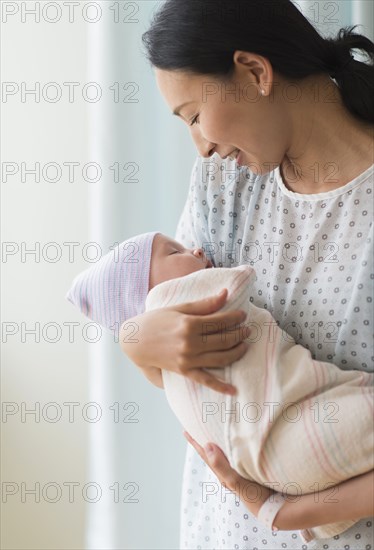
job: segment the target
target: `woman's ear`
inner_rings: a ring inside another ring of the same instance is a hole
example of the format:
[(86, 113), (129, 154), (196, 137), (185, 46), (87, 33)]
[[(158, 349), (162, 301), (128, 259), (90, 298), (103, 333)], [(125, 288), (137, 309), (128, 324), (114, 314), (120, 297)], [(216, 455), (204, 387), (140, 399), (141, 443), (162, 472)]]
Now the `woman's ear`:
[(240, 50), (235, 50), (233, 58), (233, 62), (235, 66), (235, 73), (239, 79), (243, 78), (248, 81), (249, 81), (261, 89), (265, 90), (267, 96), (273, 80), (273, 71), (271, 63), (267, 58), (257, 54)]

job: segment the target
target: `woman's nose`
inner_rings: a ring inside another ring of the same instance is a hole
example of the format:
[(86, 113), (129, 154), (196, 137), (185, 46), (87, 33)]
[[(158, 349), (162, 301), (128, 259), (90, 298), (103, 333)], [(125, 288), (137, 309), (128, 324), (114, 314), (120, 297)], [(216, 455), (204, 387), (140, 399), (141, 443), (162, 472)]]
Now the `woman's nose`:
[(215, 144), (203, 138), (201, 135), (198, 136), (194, 135), (193, 138), (198, 152), (200, 156), (204, 158), (208, 158), (212, 156), (214, 154), (215, 150)]

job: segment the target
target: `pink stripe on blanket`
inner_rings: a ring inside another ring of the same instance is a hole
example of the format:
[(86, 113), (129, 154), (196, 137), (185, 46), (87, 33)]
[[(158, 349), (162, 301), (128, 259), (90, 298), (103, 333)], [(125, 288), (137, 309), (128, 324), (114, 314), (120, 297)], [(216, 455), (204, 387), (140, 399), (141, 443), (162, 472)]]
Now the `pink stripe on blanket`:
[[(321, 430), (316, 430), (316, 423), (312, 419), (312, 415), (310, 415), (310, 420), (311, 430), (308, 426), (307, 421), (307, 415), (305, 415), (304, 424), (305, 430), (307, 434), (310, 445), (316, 460), (321, 466), (321, 467), (331, 479), (336, 481), (340, 481), (339, 471), (337, 470), (331, 462), (326, 452), (325, 453), (324, 443), (321, 436)], [(323, 381), (325, 384), (325, 379), (322, 364), (318, 361), (314, 361), (313, 363), (320, 368), (321, 372), (323, 376)], [(323, 422), (322, 424), (322, 430), (323, 428)]]
[(373, 400), (369, 397), (365, 388), (372, 385), (372, 381), (368, 376), (367, 377), (365, 372), (361, 372), (361, 378), (360, 387), (365, 400), (368, 406), (369, 413), (373, 416), (374, 409), (374, 405)]
[[(271, 324), (268, 328), (268, 339), (266, 349), (266, 358), (265, 381), (264, 385), (265, 389), (263, 403), (268, 402), (268, 396), (271, 397), (271, 391), (267, 388), (271, 387), (271, 382), (270, 370), (276, 368), (275, 363), (275, 359), (276, 355), (275, 351), (278, 347), (282, 333), (280, 331), (277, 338), (272, 345), (270, 344), (271, 338)], [(278, 477), (275, 472), (266, 456), (264, 444), (270, 430), (268, 422), (262, 424), (261, 447), (259, 462), (262, 473), (265, 478), (269, 480), (274, 480)], [(271, 436), (269, 436), (269, 444), (270, 442)], [(276, 459), (273, 464), (277, 464)], [(272, 358), (269, 360), (269, 355)]]

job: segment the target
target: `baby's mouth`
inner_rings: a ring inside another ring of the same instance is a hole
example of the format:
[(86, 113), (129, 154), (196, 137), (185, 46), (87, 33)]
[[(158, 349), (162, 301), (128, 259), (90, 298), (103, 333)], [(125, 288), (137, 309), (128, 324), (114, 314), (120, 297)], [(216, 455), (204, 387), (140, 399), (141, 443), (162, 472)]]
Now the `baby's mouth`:
[(207, 260), (207, 266), (206, 264), (205, 268), (212, 268), (213, 266), (212, 262), (209, 260)]

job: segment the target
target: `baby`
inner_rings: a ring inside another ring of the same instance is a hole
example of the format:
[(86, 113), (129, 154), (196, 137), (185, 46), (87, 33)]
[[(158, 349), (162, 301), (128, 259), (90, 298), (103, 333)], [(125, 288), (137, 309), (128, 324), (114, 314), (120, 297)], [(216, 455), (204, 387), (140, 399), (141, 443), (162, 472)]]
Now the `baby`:
[[(373, 469), (372, 411), (373, 407), (373, 374), (356, 371), (344, 371), (332, 364), (312, 360), (309, 350), (295, 343), (291, 336), (280, 329), (269, 311), (254, 306), (250, 301), (251, 285), (255, 272), (250, 266), (216, 269), (200, 248), (189, 249), (158, 232), (140, 234), (118, 245), (93, 266), (76, 277), (66, 297), (91, 319), (112, 330), (132, 317), (149, 310), (202, 299), (217, 293), (224, 287), (229, 291), (227, 301), (221, 311), (244, 309), (247, 313), (247, 321), (256, 326), (258, 336), (255, 340), (250, 336), (248, 349), (243, 357), (228, 367), (209, 370), (237, 388), (236, 396), (221, 394), (174, 372), (163, 370), (162, 375), (166, 396), (172, 409), (183, 426), (201, 446), (212, 440), (222, 449), (234, 469), (245, 478), (261, 484), (278, 483), (282, 492), (298, 495), (320, 490)], [(316, 538), (330, 538), (350, 528), (356, 521), (346, 521), (322, 526), (300, 532), (306, 542)], [(284, 500), (278, 494), (276, 502), (265, 501), (257, 518), (271, 529), (276, 515)]]
[(201, 248), (194, 250), (188, 250), (174, 240), (158, 232), (150, 232), (133, 237), (119, 244), (90, 268), (77, 276), (66, 298), (79, 308), (84, 314), (94, 321), (107, 328), (114, 330), (118, 328), (118, 324), (145, 311), (145, 303), (148, 292), (157, 285), (168, 280), (186, 275), (199, 270), (213, 267), (212, 262), (207, 259)]

